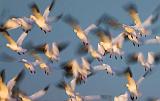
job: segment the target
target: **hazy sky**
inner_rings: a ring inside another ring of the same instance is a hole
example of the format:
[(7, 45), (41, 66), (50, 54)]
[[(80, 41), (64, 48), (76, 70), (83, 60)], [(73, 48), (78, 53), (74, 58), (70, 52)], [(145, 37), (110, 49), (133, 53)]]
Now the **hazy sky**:
[[(21, 89), (27, 92), (29, 95), (44, 87), (50, 83), (51, 87), (48, 92), (40, 101), (63, 101), (67, 97), (64, 91), (55, 87), (55, 86), (61, 77), (61, 71), (54, 68), (59, 68), (58, 64), (69, 59), (75, 58), (79, 59), (80, 57), (75, 54), (76, 47), (79, 43), (79, 39), (76, 36), (71, 27), (61, 21), (52, 24), (53, 31), (45, 35), (36, 25), (25, 40), (24, 43), (26, 43), (31, 40), (36, 44), (41, 43), (48, 42), (46, 43), (66, 41), (69, 40), (71, 43), (67, 49), (61, 53), (60, 57), (61, 59), (59, 63), (53, 63), (53, 73), (48, 76), (44, 74), (45, 73), (36, 67), (37, 72), (35, 75), (31, 75), (27, 70), (26, 76), (21, 85)], [(61, 13), (74, 15), (73, 16), (78, 19), (82, 28), (85, 28), (92, 23), (94, 23), (103, 13), (107, 13), (117, 18), (120, 22), (128, 24), (132, 23), (131, 19), (127, 12), (124, 11), (122, 6), (129, 2), (133, 2), (137, 5), (139, 14), (143, 22), (152, 12), (159, 3), (160, 5), (160, 0), (57, 0), (57, 1), (50, 15), (57, 15)], [(115, 77), (108, 75), (104, 72), (101, 72), (88, 79), (88, 80), (84, 85), (77, 86), (76, 91), (83, 95), (87, 95), (106, 94), (114, 96), (117, 96), (123, 93), (127, 90), (124, 86), (126, 84), (126, 80), (122, 77)], [(3, 21), (0, 21), (1, 23), (6, 20), (11, 16), (15, 16), (19, 17), (28, 16), (32, 13), (28, 5), (35, 1), (39, 7), (42, 13), (46, 7), (50, 4), (52, 0), (0, 0), (0, 12), (5, 11), (8, 12), (3, 13), (4, 17), (1, 16)], [(153, 96), (158, 97), (160, 93), (159, 84), (160, 86), (160, 80), (159, 76), (160, 72), (159, 65), (156, 65), (154, 69), (155, 69), (154, 73), (149, 77), (143, 81), (143, 82), (140, 86), (140, 91), (143, 97), (139, 99), (141, 100), (149, 96)], [(139, 47), (135, 47), (129, 42), (125, 42), (124, 46), (124, 50), (126, 54), (134, 52), (138, 52), (142, 51), (147, 57), (147, 51), (159, 52), (160, 48), (155, 45), (143, 46)], [(6, 63), (0, 62), (0, 70), (4, 68), (6, 69), (6, 76), (8, 81), (12, 76), (17, 74), (22, 68), (24, 68), (23, 64), (16, 62)], [(117, 69), (127, 67), (123, 60), (117, 59), (119, 60), (111, 59), (107, 56), (105, 58), (105, 62)], [(6, 51), (8, 53), (18, 58), (24, 57), (25, 56), (20, 56), (6, 48), (5, 45), (7, 41), (0, 35), (0, 52)], [(144, 72), (144, 70), (139, 64), (131, 65), (131, 68), (136, 81)], [(12, 35), (16, 40), (23, 31), (20, 29), (10, 31), (11, 37)], [(95, 36), (89, 34), (89, 38), (95, 47), (98, 40)], [(119, 35), (117, 34), (121, 32), (118, 30), (112, 32), (114, 36)], [(98, 62), (94, 61), (91, 65), (98, 65)], [(159, 19), (157, 23), (154, 27), (158, 26)], [(154, 37), (156, 33), (150, 37)], [(46, 57), (42, 55), (46, 61)]]

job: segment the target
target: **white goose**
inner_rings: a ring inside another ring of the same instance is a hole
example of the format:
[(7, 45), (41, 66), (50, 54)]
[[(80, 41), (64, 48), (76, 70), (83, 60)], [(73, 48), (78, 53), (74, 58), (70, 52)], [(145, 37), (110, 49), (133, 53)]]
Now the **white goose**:
[(87, 28), (83, 30), (79, 24), (77, 20), (77, 18), (76, 20), (73, 16), (69, 15), (65, 15), (67, 16), (64, 16), (63, 21), (68, 24), (72, 27), (74, 32), (75, 32), (77, 36), (84, 45), (89, 45), (88, 34), (89, 32), (97, 28), (96, 24), (92, 24), (87, 27)]
[(45, 88), (38, 91), (29, 96), (25, 95), (22, 93), (18, 91), (17, 90), (18, 96), (18, 98), (22, 101), (35, 101), (46, 94), (49, 88), (49, 86), (46, 86)]
[(12, 38), (7, 31), (3, 30), (0, 30), (0, 31), (4, 37), (5, 37), (8, 42), (6, 45), (7, 47), (11, 49), (11, 50), (16, 52), (20, 55), (22, 52), (23, 54), (28, 50), (23, 48), (22, 49), (22, 44), (24, 40), (28, 34), (27, 32), (23, 32), (19, 38), (18, 39), (16, 43), (15, 40), (12, 39)]
[(151, 72), (153, 65), (154, 67), (154, 63), (158, 62), (160, 57), (159, 58), (159, 54), (156, 54), (152, 52), (148, 52), (148, 56), (146, 60), (145, 61), (144, 56), (140, 51), (139, 53), (135, 53), (130, 56), (129, 57), (128, 63), (129, 62), (133, 62), (137, 61), (144, 67), (145, 71), (150, 70)]
[[(55, 0), (53, 0), (51, 4), (46, 8), (42, 16), (42, 13), (41, 15), (39, 8), (38, 10), (38, 6), (34, 3), (32, 6), (31, 4), (32, 14), (30, 17), (38, 26), (38, 27), (46, 33), (47, 32), (51, 32), (52, 29), (50, 24), (49, 24), (51, 21), (50, 17), (49, 19), (49, 14), (53, 7), (55, 3)], [(55, 16), (55, 20), (57, 20), (61, 18), (62, 14), (56, 17)]]
[(35, 46), (35, 50), (38, 52), (43, 52), (50, 61), (53, 62), (55, 59), (55, 61), (59, 61), (59, 56), (61, 51), (62, 51), (67, 47), (69, 43), (67, 42), (61, 42), (59, 43), (53, 42), (52, 41), (51, 46), (50, 48), (50, 44), (45, 44), (37, 46)]
[(141, 76), (137, 82), (134, 80), (132, 73), (130, 69), (131, 68), (128, 68), (125, 73), (125, 76), (128, 82), (126, 85), (127, 88), (130, 94), (130, 95), (131, 100), (135, 100), (139, 98), (137, 97), (141, 96), (141, 93), (139, 91), (139, 87), (140, 83), (144, 80), (147, 75), (149, 75), (150, 72), (149, 71), (145, 72), (145, 74)]
[(28, 71), (32, 74), (35, 74), (36, 73), (35, 68), (39, 63), (40, 62), (36, 60), (33, 62), (29, 61), (25, 59), (22, 59), (18, 62), (22, 62), (27, 70), (30, 70)]
[(17, 74), (19, 75), (14, 76), (12, 79), (7, 82), (7, 84), (5, 84), (4, 79), (5, 74), (5, 70), (3, 70), (1, 71), (0, 80), (0, 100), (3, 101), (9, 100), (10, 101), (16, 101), (16, 99), (14, 98), (12, 98), (12, 93), (13, 95), (12, 90), (15, 85), (16, 87), (17, 82), (18, 82), (24, 77), (24, 73), (23, 69), (22, 71)]
[(45, 62), (35, 51), (31, 51), (30, 54), (35, 58), (35, 62), (34, 62), (36, 66), (37, 64), (40, 68), (41, 69), (45, 72), (46, 75), (49, 75), (51, 73), (51, 69), (49, 65), (50, 64), (45, 63)]
[(109, 53), (111, 58), (112, 55), (115, 55), (116, 60), (117, 59), (116, 55), (120, 56), (122, 59), (122, 55), (125, 53), (120, 49), (122, 49), (124, 38), (124, 33), (120, 33), (117, 37), (113, 38), (111, 36), (109, 31), (105, 31), (102, 29), (98, 29), (100, 30), (96, 31), (97, 36), (98, 35), (100, 42), (98, 44), (98, 52), (102, 55), (104, 56), (105, 54)]
[(93, 67), (92, 70), (93, 68), (93, 72), (104, 71), (106, 71), (107, 74), (115, 75), (116, 73), (110, 65), (106, 64), (101, 64), (103, 65), (98, 65)]
[(152, 14), (142, 23), (137, 10), (136, 5), (135, 5), (131, 3), (126, 6), (125, 7), (125, 8), (130, 15), (135, 24), (136, 25), (131, 27), (136, 31), (136, 33), (142, 36), (142, 35), (146, 35), (144, 36), (151, 34), (151, 32), (146, 28), (148, 27), (157, 21), (159, 17), (159, 6), (154, 10), (153, 14)]

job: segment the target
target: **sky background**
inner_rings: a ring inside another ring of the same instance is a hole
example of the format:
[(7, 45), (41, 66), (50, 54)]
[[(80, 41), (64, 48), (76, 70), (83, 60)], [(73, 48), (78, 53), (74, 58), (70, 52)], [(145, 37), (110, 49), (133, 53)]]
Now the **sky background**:
[[(41, 71), (38, 67), (36, 68), (37, 72), (35, 75), (30, 74), (27, 70), (25, 78), (21, 84), (21, 89), (29, 95), (41, 89), (50, 84), (51, 86), (48, 92), (44, 97), (40, 98), (40, 101), (64, 101), (67, 97), (64, 91), (53, 86), (56, 85), (62, 77), (62, 71), (54, 68), (60, 68), (58, 64), (69, 59), (80, 59), (80, 56), (76, 55), (75, 52), (76, 48), (79, 43), (79, 39), (76, 36), (71, 27), (61, 21), (58, 22), (52, 24), (53, 31), (45, 35), (37, 26), (35, 26), (24, 41), (26, 43), (32, 40), (35, 44), (67, 41), (69, 40), (71, 42), (68, 48), (60, 54), (61, 61), (60, 59), (59, 63), (53, 62), (52, 67), (53, 72), (50, 76), (45, 75), (43, 71)], [(122, 7), (129, 2), (132, 2), (136, 4), (138, 8), (138, 11), (142, 21), (144, 21), (160, 3), (160, 0), (57, 0), (57, 1), (50, 15), (59, 15), (60, 13), (69, 14), (73, 15), (79, 21), (82, 28), (86, 28), (89, 25), (96, 22), (96, 21), (102, 14), (106, 13), (111, 15), (118, 19), (121, 23), (132, 24), (132, 20), (128, 14)], [(114, 96), (117, 96), (124, 93), (127, 89), (123, 86), (126, 84), (126, 79), (123, 77), (117, 77), (108, 75), (104, 72), (100, 72), (94, 76), (89, 78), (87, 82), (79, 86), (77, 86), (76, 91), (83, 95), (87, 95), (106, 94)], [(32, 13), (28, 5), (32, 3), (33, 1), (36, 2), (41, 12), (44, 12), (45, 8), (50, 4), (52, 0), (0, 0), (0, 11), (5, 13), (1, 13), (1, 23), (9, 18), (9, 17), (14, 16), (20, 17), (27, 16), (27, 17)], [(160, 72), (159, 65), (156, 65), (154, 69), (154, 73), (144, 80), (140, 87), (140, 91), (143, 97), (140, 98), (139, 101), (143, 101), (148, 97), (152, 96), (159, 97), (160, 91), (159, 84), (160, 86), (160, 80), (159, 76)], [(148, 51), (159, 52), (159, 45), (150, 45), (146, 46), (135, 47), (129, 42), (125, 42), (123, 48), (126, 54), (134, 52), (140, 52), (140, 51), (144, 53), (146, 58)], [(14, 62), (5, 63), (0, 61), (0, 70), (6, 68), (6, 73), (7, 81), (12, 77), (18, 73), (24, 67), (22, 63)], [(126, 67), (125, 61), (121, 60), (110, 59), (107, 55), (104, 62), (112, 66), (116, 69), (120, 69)], [(6, 48), (5, 45), (7, 41), (0, 35), (0, 52), (4, 52), (4, 51), (18, 59), (26, 57), (29, 59), (26, 55), (20, 56)], [(144, 69), (138, 64), (133, 64), (135, 65), (131, 65), (132, 73), (136, 81), (144, 73)], [(21, 28), (9, 31), (11, 35), (16, 41), (22, 32)], [(89, 38), (92, 44), (97, 48), (96, 45), (99, 39), (93, 35), (89, 34)], [(120, 33), (120, 30), (111, 30), (114, 37)], [(96, 60), (91, 64), (94, 66), (99, 64)], [(148, 37), (149, 38), (153, 38), (159, 31)], [(158, 27), (160, 24), (158, 24), (160, 20), (152, 27)], [(46, 61), (48, 59), (43, 55), (41, 55)]]

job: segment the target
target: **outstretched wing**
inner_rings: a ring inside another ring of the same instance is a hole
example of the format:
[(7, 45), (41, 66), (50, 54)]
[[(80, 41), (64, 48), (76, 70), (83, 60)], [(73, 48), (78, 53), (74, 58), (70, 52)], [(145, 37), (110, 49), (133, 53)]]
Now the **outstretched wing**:
[(52, 9), (54, 5), (56, 0), (53, 0), (51, 4), (45, 9), (43, 16), (46, 20), (47, 19), (49, 14)]
[(28, 33), (24, 31), (20, 36), (17, 41), (18, 42), (16, 42), (18, 46), (21, 46), (24, 40), (28, 34)]
[(33, 101), (34, 101), (43, 96), (46, 94), (49, 88), (49, 85), (47, 86), (43, 89), (38, 91), (38, 92), (35, 93), (28, 97)]

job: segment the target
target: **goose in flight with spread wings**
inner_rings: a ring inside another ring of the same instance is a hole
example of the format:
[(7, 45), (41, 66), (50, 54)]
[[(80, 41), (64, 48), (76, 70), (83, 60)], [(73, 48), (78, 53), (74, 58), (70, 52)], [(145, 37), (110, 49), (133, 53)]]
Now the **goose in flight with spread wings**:
[(117, 37), (113, 38), (112, 37), (109, 31), (106, 31), (102, 29), (99, 29), (95, 32), (96, 34), (99, 38), (100, 42), (98, 44), (98, 52), (102, 54), (100, 55), (104, 55), (108, 53), (109, 53), (111, 58), (112, 55), (115, 55), (116, 60), (117, 59), (116, 55), (120, 56), (122, 59), (122, 55), (125, 53), (122, 51), (122, 49), (124, 38), (124, 33), (120, 33)]
[(52, 29), (50, 23), (55, 20), (55, 21), (59, 20), (62, 16), (62, 14), (58, 15), (60, 16), (53, 17), (49, 17), (49, 15), (54, 5), (56, 0), (53, 0), (51, 4), (46, 8), (42, 16), (42, 14), (41, 14), (39, 9), (37, 5), (34, 3), (31, 5), (32, 15), (30, 17), (38, 26), (40, 29), (46, 33), (49, 32), (51, 32)]
[(78, 19), (76, 19), (72, 16), (70, 15), (66, 15), (65, 17), (64, 15), (63, 21), (68, 24), (72, 27), (74, 32), (75, 32), (77, 36), (84, 45), (89, 45), (88, 33), (93, 30), (97, 28), (97, 25), (96, 24), (92, 24), (87, 27), (87, 28), (83, 30), (79, 24), (80, 23), (76, 20)]
[(117, 19), (107, 14), (104, 14), (100, 17), (99, 22), (99, 23), (106, 24), (114, 28), (118, 28), (123, 30), (122, 31), (121, 33), (124, 33), (125, 37), (126, 35), (130, 41), (133, 42), (134, 47), (136, 43), (137, 45), (138, 43), (138, 47), (141, 43), (142, 45), (143, 40), (141, 40), (140, 36), (135, 29), (135, 28), (132, 27), (132, 26), (125, 24), (120, 23)]
[(155, 23), (158, 19), (159, 17), (159, 12), (160, 8), (159, 4), (158, 6), (148, 18), (142, 23), (138, 13), (136, 5), (132, 3), (125, 5), (124, 7), (127, 12), (128, 12), (132, 19), (135, 25), (136, 26), (132, 26), (132, 28), (134, 28), (137, 33), (138, 34), (142, 36), (142, 35), (146, 35), (145, 36), (149, 34), (151, 34), (151, 32), (146, 28), (148, 27)]
[(16, 96), (19, 100), (20, 98), (20, 101), (37, 101), (37, 99), (38, 99), (46, 94), (49, 89), (49, 85), (44, 88), (36, 92), (29, 96), (25, 94), (25, 93), (21, 91), (17, 88), (16, 90), (15, 88), (15, 93), (17, 93)]
[(50, 44), (44, 43), (46, 44), (39, 45), (34, 47), (35, 51), (40, 53), (44, 53), (48, 59), (52, 62), (55, 60), (55, 61), (59, 61), (59, 56), (61, 51), (62, 52), (66, 47), (67, 49), (67, 47), (69, 44), (69, 42), (58, 42), (60, 43), (56, 42), (52, 42), (51, 45), (51, 46), (50, 48)]
[(22, 52), (23, 54), (28, 50), (23, 48), (22, 49), (22, 44), (24, 40), (28, 34), (27, 32), (23, 32), (20, 36), (16, 42), (15, 41), (10, 35), (7, 31), (2, 29), (2, 31), (0, 28), (0, 33), (5, 37), (8, 42), (6, 45), (7, 47), (11, 49), (11, 50), (16, 52), (20, 55)]
[(143, 53), (139, 52), (140, 53), (134, 53), (128, 56), (129, 58), (128, 59), (128, 63), (137, 62), (138, 62), (144, 67), (145, 71), (150, 70), (151, 72), (153, 65), (154, 67), (154, 63), (158, 63), (160, 60), (160, 55), (158, 54), (156, 54), (152, 52), (148, 52), (148, 56), (146, 60), (145, 61)]
[(139, 86), (141, 83), (146, 77), (147, 76), (151, 73), (149, 71), (145, 72), (145, 74), (140, 77), (137, 82), (134, 80), (133, 75), (130, 69), (131, 68), (127, 68), (127, 70), (125, 72), (125, 76), (128, 82), (126, 85), (127, 88), (129, 92), (131, 100), (135, 100), (139, 98), (137, 97), (141, 96), (141, 93), (139, 91)]
[(8, 84), (5, 84), (5, 70), (2, 70), (0, 76), (0, 89), (1, 87), (0, 92), (0, 100), (3, 101), (7, 101), (5, 100), (9, 101), (7, 100), (12, 101), (18, 101), (16, 99), (12, 97), (13, 93), (12, 91), (13, 89), (17, 84), (19, 82), (24, 78), (24, 71), (23, 70), (21, 71), (15, 76), (10, 80), (6, 83)]
[(51, 69), (49, 65), (50, 64), (48, 64), (39, 56), (37, 52), (33, 51), (31, 51), (30, 54), (32, 56), (35, 58), (35, 64), (37, 67), (37, 64), (40, 68), (41, 69), (44, 71), (46, 75), (49, 75), (51, 73)]

